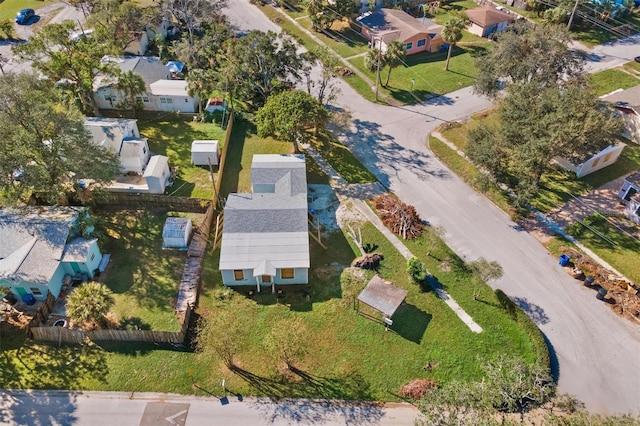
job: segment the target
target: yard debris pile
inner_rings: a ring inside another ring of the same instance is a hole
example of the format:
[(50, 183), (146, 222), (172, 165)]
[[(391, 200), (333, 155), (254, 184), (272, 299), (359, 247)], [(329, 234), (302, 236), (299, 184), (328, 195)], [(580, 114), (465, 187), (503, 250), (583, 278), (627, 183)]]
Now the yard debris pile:
[(419, 216), (414, 206), (405, 204), (396, 198), (387, 194), (383, 194), (373, 199), (373, 204), (380, 216), (382, 221), (392, 232), (406, 240), (414, 239), (420, 237), (424, 228), (422, 219)]
[(423, 397), (427, 390), (431, 388), (437, 387), (437, 383), (433, 381), (426, 379), (416, 379), (406, 384), (401, 388), (400, 393), (403, 396), (408, 397), (414, 400), (418, 400)]
[[(589, 257), (571, 248), (563, 247), (563, 252), (570, 256), (573, 265), (583, 271), (584, 276), (592, 276), (594, 280), (592, 287), (597, 289), (598, 286), (607, 290), (606, 300), (613, 311), (617, 314), (640, 325), (640, 289), (637, 285), (622, 278), (612, 274)], [(574, 268), (569, 266), (568, 271)]]
[(384, 259), (383, 255), (376, 253), (366, 253), (364, 256), (360, 256), (353, 260), (351, 266), (354, 267), (370, 270), (376, 270), (379, 266), (380, 262)]

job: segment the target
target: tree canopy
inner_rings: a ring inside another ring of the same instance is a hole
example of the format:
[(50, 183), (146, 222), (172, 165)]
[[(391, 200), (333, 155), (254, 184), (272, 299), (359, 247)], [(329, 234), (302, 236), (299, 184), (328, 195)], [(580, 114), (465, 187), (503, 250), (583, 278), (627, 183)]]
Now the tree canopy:
[(61, 94), (48, 83), (31, 74), (7, 74), (0, 77), (0, 131), (0, 188), (5, 202), (11, 203), (34, 194), (44, 202), (53, 204), (65, 201), (66, 197), (74, 183), (82, 179), (92, 179), (99, 183), (110, 181), (119, 171), (119, 161), (116, 154), (93, 143), (83, 126), (83, 117), (76, 108), (65, 103)]
[(114, 304), (114, 299), (111, 290), (105, 285), (98, 282), (88, 282), (77, 288), (72, 291), (67, 298), (66, 309), (69, 316), (72, 320), (85, 328), (92, 329), (100, 326), (103, 322), (105, 317)]
[(227, 4), (226, 0), (164, 0), (164, 10), (167, 12), (178, 22), (185, 33), (186, 41), (191, 45), (193, 45), (203, 25), (208, 22), (225, 22), (226, 18), (221, 9)]
[(467, 17), (461, 13), (455, 13), (444, 23), (441, 35), (444, 41), (449, 44), (446, 62), (445, 66), (445, 70), (448, 70), (452, 49), (462, 38), (463, 34), (462, 31), (465, 29), (469, 22)]
[(329, 116), (328, 111), (314, 98), (306, 92), (293, 90), (280, 93), (269, 98), (266, 103), (258, 112), (256, 116), (256, 122), (258, 133), (261, 137), (273, 136), (281, 140), (294, 143), (295, 152), (299, 152), (297, 142), (307, 139), (307, 129), (312, 127), (316, 129), (327, 123)]
[(543, 87), (552, 87), (563, 86), (565, 81), (572, 81), (583, 75), (583, 61), (572, 53), (568, 47), (570, 39), (567, 31), (561, 27), (551, 26), (533, 26), (525, 22), (517, 22), (508, 30), (499, 34), (494, 47), (475, 61), (478, 74), (474, 89), (478, 93), (496, 97), (503, 84), (530, 83), (535, 83)]

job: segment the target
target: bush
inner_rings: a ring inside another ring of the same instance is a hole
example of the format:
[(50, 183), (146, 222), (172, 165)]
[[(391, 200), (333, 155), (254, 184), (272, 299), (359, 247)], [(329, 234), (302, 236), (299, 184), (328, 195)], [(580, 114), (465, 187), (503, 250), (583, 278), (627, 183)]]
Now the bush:
[(407, 271), (413, 283), (420, 284), (424, 282), (427, 276), (427, 271), (425, 266), (420, 260), (415, 257), (413, 257), (407, 261)]

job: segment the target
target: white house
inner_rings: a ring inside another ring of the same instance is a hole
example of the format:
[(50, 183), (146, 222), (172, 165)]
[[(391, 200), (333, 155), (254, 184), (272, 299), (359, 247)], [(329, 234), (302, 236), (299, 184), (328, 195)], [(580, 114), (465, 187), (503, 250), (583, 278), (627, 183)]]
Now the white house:
[(224, 218), (219, 266), (224, 286), (255, 286), (258, 292), (264, 286), (268, 286), (275, 292), (275, 285), (296, 284), (308, 284), (308, 271), (310, 264), (306, 173), (305, 158), (301, 155), (269, 155), (254, 155), (251, 168), (252, 193), (228, 195), (224, 211)]
[(219, 142), (216, 140), (193, 140), (191, 147), (191, 163), (195, 165), (210, 165), (217, 166), (219, 162), (219, 158), (220, 154), (219, 149)]
[(87, 117), (84, 122), (84, 127), (90, 134), (95, 144), (108, 148), (119, 155), (121, 172), (126, 173), (130, 172), (140, 174), (142, 174), (149, 160), (150, 152), (146, 138), (141, 138), (137, 126), (136, 120), (130, 119)]
[(62, 206), (36, 206), (16, 209), (0, 209), (0, 286), (5, 286), (19, 299), (45, 300), (50, 291), (54, 297), (60, 296), (64, 275), (93, 277), (102, 259), (102, 254), (98, 246), (97, 239), (83, 237), (89, 229), (83, 228), (82, 221), (88, 217), (88, 211), (84, 208), (78, 208)]
[(613, 104), (619, 114), (623, 119), (625, 127), (623, 135), (633, 142), (640, 144), (640, 85), (624, 90), (618, 90), (608, 95), (602, 97), (602, 99)]
[(618, 194), (619, 198), (621, 198), (622, 202), (626, 204), (625, 213), (628, 218), (640, 226), (640, 173), (635, 173), (626, 177)]
[[(130, 58), (116, 58), (107, 56), (102, 59), (102, 63), (107, 63), (117, 66), (124, 73), (131, 71), (139, 75), (145, 83), (145, 91), (135, 98), (142, 103), (143, 109), (152, 111), (185, 112), (193, 113), (197, 110), (198, 98), (189, 96), (187, 92), (187, 83), (183, 80), (171, 80), (172, 74), (170, 68), (160, 63), (159, 58), (138, 56)], [(93, 82), (93, 96), (98, 108), (107, 110), (122, 109), (127, 100), (127, 95), (117, 87), (117, 78), (111, 75), (100, 73)]]
[(190, 219), (186, 218), (168, 217), (165, 222), (162, 233), (163, 241), (163, 248), (168, 248), (187, 249), (192, 230), (192, 223)]
[(184, 80), (159, 80), (149, 85), (150, 93), (149, 106), (145, 105), (145, 109), (157, 111), (176, 111), (188, 113), (192, 113), (197, 112), (198, 104), (199, 100), (197, 94), (193, 97), (188, 95), (187, 82)]
[(575, 173), (578, 178), (582, 177), (615, 163), (626, 145), (623, 143), (618, 143), (615, 145), (611, 145), (581, 163), (577, 165), (565, 159), (557, 157), (553, 159), (561, 166), (566, 169)]
[(147, 165), (143, 175), (148, 188), (147, 192), (153, 194), (162, 194), (164, 193), (170, 177), (170, 168), (168, 162), (168, 157), (160, 155), (156, 155), (151, 157)]

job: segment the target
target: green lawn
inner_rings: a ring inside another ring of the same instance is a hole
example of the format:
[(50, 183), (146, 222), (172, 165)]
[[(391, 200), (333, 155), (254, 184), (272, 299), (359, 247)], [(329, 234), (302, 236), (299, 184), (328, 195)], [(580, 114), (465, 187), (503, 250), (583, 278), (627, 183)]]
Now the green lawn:
[(162, 249), (162, 228), (168, 213), (127, 210), (100, 210), (95, 213), (104, 223), (103, 233), (107, 237), (102, 245), (102, 251), (111, 254), (110, 266), (105, 277), (105, 283), (114, 293), (116, 303), (113, 311), (123, 324), (129, 324), (137, 328), (165, 331), (178, 331), (181, 325), (178, 321), (173, 308), (187, 252)]
[[(424, 100), (432, 96), (445, 94), (473, 84), (476, 73), (474, 66), (474, 57), (486, 48), (484, 44), (478, 46), (467, 46), (454, 48), (449, 65), (449, 71), (444, 70), (447, 52), (431, 53), (425, 52), (411, 55), (406, 58), (406, 66), (401, 66), (392, 70), (390, 79), (387, 87), (380, 86), (380, 94), (387, 95), (401, 102), (409, 104)], [(375, 73), (368, 71), (365, 66), (363, 56), (349, 60), (353, 65), (375, 82)], [(382, 84), (386, 84), (389, 68), (384, 68), (381, 72)], [(412, 91), (412, 79), (414, 83)]]
[[(170, 166), (177, 167), (177, 177), (172, 188), (167, 188), (167, 193), (176, 196), (180, 196), (209, 199), (213, 196), (213, 190), (209, 168), (205, 166), (195, 166), (191, 164), (191, 144), (193, 140), (219, 140), (221, 145), (224, 141), (225, 131), (218, 125), (211, 123), (194, 122), (188, 119), (170, 116), (164, 118), (142, 119), (138, 120), (138, 126), (141, 136), (148, 138), (149, 149), (154, 153), (168, 156)], [(217, 174), (217, 167), (213, 171)]]
[(607, 94), (619, 89), (627, 89), (640, 84), (640, 76), (635, 76), (627, 72), (623, 71), (622, 68), (618, 68), (605, 70), (590, 75), (590, 81), (594, 84), (597, 96), (601, 96)]
[(52, 2), (51, 0), (4, 0), (0, 4), (0, 20), (5, 19), (10, 19), (12, 23), (18, 11), (22, 9), (29, 8), (35, 9), (38, 14), (37, 9)]
[(583, 220), (584, 224), (576, 223), (567, 229), (569, 233), (591, 249), (599, 256), (612, 265), (631, 280), (635, 282), (640, 282), (640, 264), (638, 261), (638, 253), (640, 253), (640, 241), (622, 232), (609, 223), (603, 216), (595, 214)]
[(372, 183), (377, 181), (376, 177), (360, 163), (347, 147), (342, 144), (329, 132), (321, 132), (318, 138), (313, 140), (314, 147), (321, 153), (323, 157), (347, 182), (352, 184), (361, 183)]
[[(613, 41), (620, 38), (620, 37), (601, 27), (593, 25), (588, 25), (577, 20), (571, 29), (571, 37), (591, 48), (597, 45)], [(627, 16), (621, 17), (616, 17), (615, 22), (610, 20), (609, 24), (622, 26), (622, 25), (627, 24), (633, 25), (636, 28), (640, 27), (640, 14), (637, 8), (632, 13)]]

